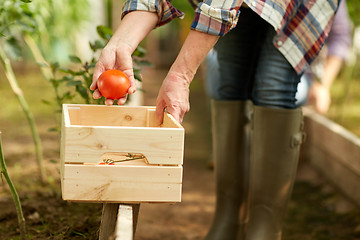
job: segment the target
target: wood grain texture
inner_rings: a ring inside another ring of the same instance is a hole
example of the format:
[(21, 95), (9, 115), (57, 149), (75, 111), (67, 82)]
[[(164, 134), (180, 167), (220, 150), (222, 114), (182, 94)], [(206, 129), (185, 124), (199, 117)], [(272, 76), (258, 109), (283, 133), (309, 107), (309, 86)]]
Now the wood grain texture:
[(62, 195), (64, 200), (68, 200), (92, 202), (181, 202), (182, 178), (182, 166), (150, 166), (146, 164), (142, 165), (93, 165), (65, 164), (65, 170), (63, 180), (62, 178), (63, 190)]
[(117, 218), (118, 213), (119, 205), (118, 203), (104, 203), (103, 206), (101, 219), (99, 231), (99, 240), (108, 240), (113, 238), (115, 230)]
[(135, 235), (136, 231), (139, 212), (140, 208), (140, 204), (130, 204), (108, 203), (103, 204), (102, 215), (99, 231), (99, 240), (130, 240), (135, 239)]

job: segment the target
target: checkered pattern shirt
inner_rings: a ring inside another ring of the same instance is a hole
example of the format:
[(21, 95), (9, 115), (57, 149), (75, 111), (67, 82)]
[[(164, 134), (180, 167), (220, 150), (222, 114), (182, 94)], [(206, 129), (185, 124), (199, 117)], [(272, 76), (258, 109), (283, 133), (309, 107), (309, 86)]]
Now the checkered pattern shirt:
[[(274, 40), (274, 44), (285, 57), (297, 72), (300, 73), (304, 71), (321, 49), (329, 33), (335, 13), (341, 0), (205, 0), (199, 3), (195, 11), (195, 16), (191, 28), (209, 34), (222, 36), (236, 26), (239, 17), (241, 17), (240, 8), (243, 2), (265, 20), (273, 26), (277, 34)], [(183, 16), (183, 13), (172, 6), (170, 2), (166, 0), (126, 0), (123, 11), (123, 16), (131, 11), (138, 10), (143, 10), (156, 12), (159, 17), (158, 26), (165, 24), (175, 18)]]

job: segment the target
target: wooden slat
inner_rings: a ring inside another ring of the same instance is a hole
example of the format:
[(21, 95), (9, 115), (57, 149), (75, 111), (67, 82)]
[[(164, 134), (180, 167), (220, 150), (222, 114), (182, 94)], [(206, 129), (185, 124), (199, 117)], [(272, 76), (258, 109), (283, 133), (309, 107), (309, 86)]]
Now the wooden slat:
[(65, 144), (64, 148), (65, 154), (65, 162), (99, 162), (102, 155), (108, 152), (118, 152), (141, 153), (145, 155), (150, 164), (173, 164), (175, 165), (183, 163), (184, 131), (180, 129), (154, 128), (126, 128), (104, 127), (78, 127), (69, 127), (65, 129)]
[(113, 238), (115, 229), (119, 205), (118, 203), (104, 203), (103, 206), (101, 220), (99, 231), (99, 240), (108, 240), (112, 238)]
[(321, 115), (307, 109), (305, 112), (306, 120), (305, 118), (306, 124), (307, 134), (312, 142), (314, 144), (325, 152), (337, 159), (347, 166), (355, 171), (360, 173), (360, 138), (350, 132), (338, 124), (335, 123)]
[(145, 127), (146, 119), (146, 108), (142, 107), (131, 107), (109, 106), (99, 106), (93, 105), (95, 106), (85, 106), (80, 108), (80, 125), (85, 126), (114, 126)]
[(182, 178), (182, 166), (141, 166), (137, 165), (133, 166), (125, 165), (91, 165), (65, 164), (65, 168), (64, 177), (62, 181), (63, 187), (63, 200), (95, 202), (181, 202)]
[(165, 113), (164, 116), (163, 122), (162, 126), (164, 127), (175, 128), (182, 128), (180, 124), (172, 117), (173, 116), (167, 113)]
[(115, 240), (133, 240), (134, 235), (133, 226), (133, 209), (132, 205), (119, 204), (118, 213), (115, 231)]
[(331, 157), (328, 152), (324, 152), (319, 149), (312, 148), (311, 157), (312, 155), (311, 162), (312, 166), (326, 178), (330, 183), (332, 185), (346, 197), (354, 203), (360, 207), (360, 175), (348, 168), (339, 161), (334, 160), (332, 155)]
[(147, 118), (148, 118), (147, 126), (150, 127), (154, 127), (173, 128), (180, 128), (181, 130), (182, 126), (168, 113), (164, 112), (164, 114), (163, 123), (159, 127), (156, 123), (156, 117), (155, 113), (156, 109), (154, 108), (149, 108), (148, 110), (148, 114)]
[(135, 236), (138, 218), (140, 206), (140, 204), (130, 204), (108, 203), (103, 204), (102, 216), (99, 231), (99, 240), (108, 240), (112, 239), (117, 240), (130, 240), (135, 239)]

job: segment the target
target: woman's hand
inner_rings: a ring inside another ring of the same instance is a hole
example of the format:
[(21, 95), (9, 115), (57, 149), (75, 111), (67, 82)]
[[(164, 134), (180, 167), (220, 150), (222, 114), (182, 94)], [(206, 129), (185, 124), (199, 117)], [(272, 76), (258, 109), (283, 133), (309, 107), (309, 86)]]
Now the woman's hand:
[[(100, 99), (102, 96), (100, 92), (97, 87), (97, 81), (100, 75), (107, 70), (112, 69), (117, 69), (123, 71), (128, 77), (130, 81), (130, 87), (127, 94), (131, 94), (136, 91), (135, 80), (133, 70), (132, 58), (131, 57), (132, 51), (130, 47), (123, 44), (115, 45), (110, 42), (105, 48), (104, 48), (96, 65), (93, 76), (93, 81), (90, 87), (90, 89), (94, 91), (93, 96), (94, 99)], [(117, 99), (117, 102), (120, 106), (126, 102), (127, 96)], [(112, 105), (115, 99), (106, 99), (105, 102), (106, 105)]]
[(156, 106), (156, 117), (158, 121), (158, 124), (161, 124), (163, 120), (163, 114), (165, 110), (170, 114), (180, 123), (182, 123), (185, 114), (189, 111), (190, 107), (189, 102), (189, 87), (190, 81), (186, 77), (176, 73), (169, 72), (163, 82), (157, 97)]
[(330, 89), (323, 85), (317, 82), (314, 82), (311, 87), (309, 93), (308, 99), (310, 104), (313, 104), (315, 108), (319, 113), (323, 114), (327, 113), (331, 103)]
[[(125, 15), (117, 29), (108, 43), (102, 51), (99, 59), (95, 67), (92, 85), (91, 83), (90, 89), (94, 91), (93, 98), (98, 99), (102, 97), (102, 96), (97, 87), (97, 81), (100, 75), (105, 71), (111, 69), (117, 69), (123, 71), (128, 77), (131, 85), (128, 91), (128, 94), (132, 94), (136, 91), (135, 80), (133, 70), (132, 57), (131, 57), (136, 48), (139, 44), (156, 25), (158, 21), (157, 13), (144, 11), (134, 11)], [(105, 105), (112, 105), (114, 101), (113, 99), (105, 99)], [(118, 100), (118, 104), (121, 105), (126, 102), (127, 96)]]

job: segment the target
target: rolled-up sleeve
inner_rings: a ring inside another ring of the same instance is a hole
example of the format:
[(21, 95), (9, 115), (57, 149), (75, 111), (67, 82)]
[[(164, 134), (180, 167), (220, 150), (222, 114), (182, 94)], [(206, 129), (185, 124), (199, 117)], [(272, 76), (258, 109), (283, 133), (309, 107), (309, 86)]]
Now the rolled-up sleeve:
[(182, 18), (184, 15), (184, 13), (175, 8), (170, 2), (171, 1), (161, 0), (126, 0), (122, 11), (122, 19), (127, 13), (138, 10), (143, 11), (156, 12), (159, 18), (159, 20), (157, 26), (160, 26), (165, 24), (176, 18)]
[(195, 16), (191, 26), (192, 29), (207, 33), (209, 34), (223, 36), (233, 28), (236, 26), (239, 17), (240, 11), (240, 7), (243, 1), (244, 0), (205, 0), (199, 4), (195, 11)]

